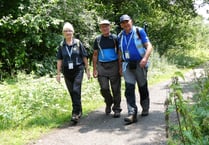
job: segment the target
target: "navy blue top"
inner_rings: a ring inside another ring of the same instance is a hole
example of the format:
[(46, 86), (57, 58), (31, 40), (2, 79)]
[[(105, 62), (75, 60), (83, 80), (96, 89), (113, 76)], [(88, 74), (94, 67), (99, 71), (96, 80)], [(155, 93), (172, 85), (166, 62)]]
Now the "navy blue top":
[(110, 62), (114, 61), (118, 59), (118, 53), (117, 55), (118, 47), (118, 43), (117, 36), (112, 34), (110, 36), (106, 37), (102, 35), (100, 36), (98, 36), (100, 40), (99, 44), (100, 46), (100, 48), (99, 48), (97, 40), (98, 38), (95, 39), (94, 44), (94, 50), (98, 50), (99, 54), (98, 53), (98, 58), (99, 62)]
[[(78, 39), (73, 39), (73, 41), (72, 45), (67, 45), (65, 39), (61, 44), (57, 53), (57, 60), (62, 60), (63, 62), (63, 67), (68, 67), (68, 63), (71, 62), (73, 62), (73, 66), (75, 66), (75, 67), (80, 65), (84, 63), (83, 61), (83, 57), (87, 57), (88, 55), (86, 50), (82, 44)], [(68, 48), (68, 52), (67, 50)]]

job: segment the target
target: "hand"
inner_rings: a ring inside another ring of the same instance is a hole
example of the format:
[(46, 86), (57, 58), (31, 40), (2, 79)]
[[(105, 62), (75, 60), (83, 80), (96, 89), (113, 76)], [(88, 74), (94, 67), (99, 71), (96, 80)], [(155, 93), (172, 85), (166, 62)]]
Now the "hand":
[(98, 73), (97, 70), (93, 70), (93, 77), (96, 78), (98, 77)]
[(58, 75), (57, 74), (56, 79), (59, 84), (61, 79), (60, 76), (60, 75)]
[(143, 68), (146, 66), (148, 60), (145, 58), (143, 58), (140, 62), (140, 67)]

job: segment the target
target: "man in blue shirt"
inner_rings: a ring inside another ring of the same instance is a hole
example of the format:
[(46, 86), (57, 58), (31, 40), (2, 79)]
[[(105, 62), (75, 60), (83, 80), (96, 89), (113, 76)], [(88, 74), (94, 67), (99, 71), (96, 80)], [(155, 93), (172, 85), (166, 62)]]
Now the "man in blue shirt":
[(142, 108), (142, 112), (141, 115), (143, 116), (147, 116), (149, 112), (149, 106), (150, 102), (149, 95), (147, 80), (147, 71), (148, 59), (151, 53), (152, 49), (152, 45), (149, 40), (144, 29), (134, 26), (132, 20), (129, 16), (125, 14), (120, 17), (120, 24), (122, 29), (123, 27), (123, 31), (119, 34), (119, 46), (121, 51), (122, 71), (125, 81), (125, 96), (127, 101), (128, 115), (129, 116), (125, 117), (124, 121), (128, 123), (133, 123), (137, 121), (137, 115), (138, 109), (136, 103), (135, 88), (135, 84), (137, 83), (140, 95), (140, 103)]
[(104, 20), (100, 22), (99, 26), (102, 33), (101, 35), (97, 36), (94, 43), (93, 62), (93, 77), (98, 79), (100, 86), (100, 91), (103, 97), (106, 104), (105, 112), (107, 115), (111, 113), (111, 110), (113, 110), (115, 118), (120, 116), (121, 109), (120, 105), (121, 101), (121, 77), (119, 74), (119, 67), (120, 67), (118, 59), (118, 51), (119, 53), (118, 45), (117, 36), (113, 34), (110, 33), (110, 23), (108, 20)]

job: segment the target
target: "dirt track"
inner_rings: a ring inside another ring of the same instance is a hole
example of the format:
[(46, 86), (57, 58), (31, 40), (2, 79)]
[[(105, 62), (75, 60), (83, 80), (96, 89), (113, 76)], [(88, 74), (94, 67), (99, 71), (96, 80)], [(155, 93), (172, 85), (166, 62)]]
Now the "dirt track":
[[(38, 140), (31, 143), (30, 145), (166, 145), (165, 131), (164, 108), (164, 102), (168, 94), (168, 85), (170, 84), (170, 80), (166, 82), (160, 83), (153, 86), (149, 87), (150, 92), (151, 106), (150, 111), (150, 115), (146, 117), (141, 117), (139, 113), (138, 118), (138, 122), (130, 125), (125, 125), (123, 119), (127, 114), (127, 110), (126, 106), (125, 99), (122, 100), (122, 108), (123, 110), (120, 118), (113, 118), (112, 115), (108, 116), (104, 115), (104, 108), (101, 108), (91, 113), (87, 116), (83, 117), (77, 125), (77, 126), (68, 126), (54, 130), (50, 133), (44, 136)], [(185, 75), (186, 80), (181, 82), (184, 87), (185, 92), (185, 96), (191, 96), (193, 91), (192, 87), (192, 83), (193, 71)], [(139, 112), (141, 112), (141, 108), (139, 104), (139, 95), (137, 98)], [(197, 72), (202, 71), (202, 69), (196, 69)]]

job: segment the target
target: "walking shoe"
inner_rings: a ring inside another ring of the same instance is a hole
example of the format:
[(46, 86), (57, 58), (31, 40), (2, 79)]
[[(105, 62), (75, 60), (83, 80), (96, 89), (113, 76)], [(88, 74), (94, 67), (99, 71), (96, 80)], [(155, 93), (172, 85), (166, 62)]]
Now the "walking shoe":
[(149, 110), (147, 110), (143, 109), (141, 115), (142, 116), (148, 116), (149, 114)]
[(79, 119), (82, 117), (82, 112), (78, 112), (80, 113), (77, 115)]
[(113, 118), (114, 117), (115, 118), (119, 118), (120, 117), (120, 113), (121, 112), (118, 111), (114, 112)]
[(109, 115), (111, 112), (111, 105), (106, 105), (105, 111), (106, 115)]
[(133, 123), (137, 122), (137, 115), (132, 114), (128, 115), (128, 116), (124, 118), (124, 121), (130, 124)]
[(78, 115), (74, 114), (73, 113), (71, 120), (72, 123), (76, 124), (77, 123), (79, 118)]

